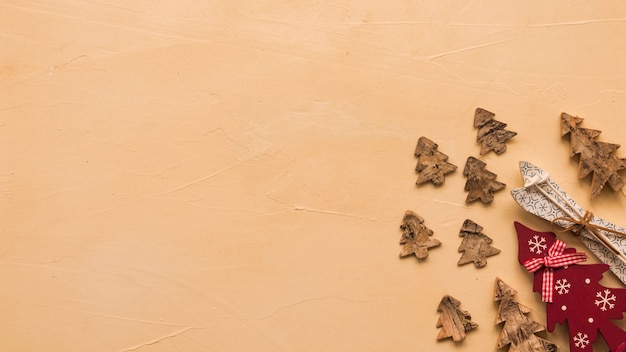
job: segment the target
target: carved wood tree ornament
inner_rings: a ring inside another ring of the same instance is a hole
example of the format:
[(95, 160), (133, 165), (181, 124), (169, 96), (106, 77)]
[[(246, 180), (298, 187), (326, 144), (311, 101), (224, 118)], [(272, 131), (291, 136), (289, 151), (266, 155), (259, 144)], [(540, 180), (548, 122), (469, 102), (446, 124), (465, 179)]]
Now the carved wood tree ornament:
[(458, 249), (458, 251), (463, 253), (457, 264), (462, 265), (473, 262), (477, 268), (484, 267), (487, 263), (486, 258), (500, 253), (500, 250), (492, 246), (491, 247), (492, 239), (482, 233), (483, 229), (484, 228), (469, 219), (466, 219), (463, 224), (460, 231), (459, 236), (463, 237), (462, 242)]
[(431, 237), (433, 235), (433, 231), (424, 225), (424, 219), (417, 214), (410, 210), (407, 210), (404, 215), (400, 228), (402, 229), (402, 236), (400, 242), (403, 247), (400, 253), (400, 257), (405, 257), (414, 254), (419, 259), (425, 259), (428, 255), (428, 249), (434, 247), (439, 246), (441, 242)]
[(477, 142), (481, 144), (481, 149), (480, 154), (483, 155), (493, 150), (498, 155), (503, 153), (507, 148), (505, 143), (518, 134), (515, 132), (505, 130), (506, 124), (494, 119), (495, 114), (482, 108), (478, 108), (475, 110), (474, 123), (474, 127), (478, 129), (477, 136)]
[(527, 315), (531, 310), (519, 303), (513, 298), (518, 293), (499, 278), (496, 278), (495, 301), (500, 302), (498, 308), (496, 320), (496, 325), (504, 323), (495, 348), (500, 349), (510, 345), (509, 352), (553, 352), (557, 349), (556, 345), (534, 334), (545, 330), (545, 327), (537, 322), (530, 319)]
[(465, 191), (468, 191), (469, 193), (466, 199), (467, 204), (479, 199), (484, 203), (490, 203), (493, 199), (493, 192), (501, 190), (505, 188), (505, 184), (495, 180), (497, 175), (485, 169), (486, 165), (487, 164), (471, 156), (467, 160), (463, 173), (467, 178), (465, 186)]
[(451, 337), (456, 342), (464, 340), (468, 331), (472, 330), (479, 326), (475, 322), (471, 321), (471, 316), (469, 312), (460, 309), (461, 302), (449, 295), (445, 295), (440, 302), (437, 310), (440, 314), (436, 327), (441, 328), (436, 340), (442, 340)]
[(457, 166), (447, 162), (449, 156), (437, 150), (438, 146), (435, 142), (425, 137), (420, 137), (419, 139), (414, 153), (418, 160), (415, 170), (419, 174), (416, 183), (418, 185), (429, 181), (438, 186), (443, 184), (445, 180), (445, 174), (455, 171)]
[(591, 195), (591, 199), (595, 198), (602, 190), (605, 184), (608, 183), (612, 190), (617, 192), (621, 190), (626, 183), (624, 179), (619, 175), (618, 171), (626, 169), (626, 159), (621, 159), (612, 155), (620, 146), (619, 144), (607, 143), (595, 140), (601, 133), (601, 131), (577, 127), (584, 119), (572, 116), (566, 113), (561, 113), (561, 128), (562, 136), (570, 134), (570, 145), (571, 157), (579, 154), (579, 169), (578, 167), (579, 178), (583, 178), (592, 173)]

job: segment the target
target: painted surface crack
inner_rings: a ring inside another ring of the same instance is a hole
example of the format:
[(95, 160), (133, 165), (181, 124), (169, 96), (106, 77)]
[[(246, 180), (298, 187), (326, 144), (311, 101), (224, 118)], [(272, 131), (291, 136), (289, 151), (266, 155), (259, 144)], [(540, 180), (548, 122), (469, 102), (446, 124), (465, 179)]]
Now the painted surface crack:
[(307, 212), (323, 214), (337, 216), (367, 220), (372, 221), (379, 221), (388, 222), (392, 220), (382, 220), (372, 217), (365, 216), (324, 209), (320, 209), (304, 206), (292, 204), (288, 202), (279, 200), (268, 195), (269, 192), (264, 195), (268, 198), (273, 201), (287, 206), (291, 209), (288, 210)]
[(136, 346), (121, 350), (120, 352), (127, 352), (136, 351), (144, 347), (157, 344), (165, 340), (169, 339), (174, 338), (190, 330), (195, 329), (202, 329), (199, 327), (186, 327), (186, 328), (176, 331), (172, 333), (141, 344)]

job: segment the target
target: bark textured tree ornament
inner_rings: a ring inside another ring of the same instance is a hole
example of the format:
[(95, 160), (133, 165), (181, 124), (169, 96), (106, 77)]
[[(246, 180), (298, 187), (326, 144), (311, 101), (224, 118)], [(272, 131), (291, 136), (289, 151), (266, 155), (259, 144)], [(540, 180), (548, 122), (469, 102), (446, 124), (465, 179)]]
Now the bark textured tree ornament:
[(487, 263), (486, 258), (500, 253), (500, 250), (492, 246), (491, 247), (492, 239), (482, 233), (483, 229), (484, 228), (469, 219), (466, 219), (463, 224), (460, 231), (459, 236), (464, 237), (458, 249), (458, 251), (463, 253), (457, 264), (462, 265), (473, 262), (477, 268), (484, 267)]
[(566, 113), (561, 113), (561, 127), (562, 137), (570, 133), (570, 145), (571, 157), (579, 154), (579, 178), (584, 178), (593, 172), (591, 188), (591, 200), (599, 194), (607, 182), (613, 191), (619, 191), (625, 186), (626, 182), (617, 172), (626, 169), (626, 159), (621, 159), (612, 154), (621, 146), (618, 144), (606, 143), (595, 140), (601, 133), (601, 131), (577, 127), (584, 119), (572, 116)]
[(499, 278), (496, 278), (495, 296), (494, 300), (499, 302), (496, 321), (496, 325), (504, 323), (495, 348), (500, 349), (510, 345), (509, 352), (555, 352), (558, 346), (534, 334), (545, 330), (544, 326), (530, 319), (527, 315), (532, 310), (517, 302), (513, 297), (518, 293)]
[(435, 142), (425, 137), (420, 137), (419, 139), (414, 153), (418, 160), (415, 170), (419, 174), (416, 183), (418, 185), (429, 181), (438, 186), (443, 184), (445, 180), (445, 174), (456, 170), (457, 166), (447, 162), (449, 156), (437, 150), (438, 146)]
[(623, 351), (626, 346), (626, 332), (613, 324), (611, 320), (622, 319), (626, 308), (626, 289), (606, 287), (598, 283), (610, 266), (603, 264), (594, 264), (584, 265), (578, 264), (586, 259), (584, 253), (577, 253), (574, 248), (567, 248), (565, 243), (557, 239), (555, 234), (550, 232), (537, 232), (515, 221), (519, 245), (518, 260), (530, 272), (534, 274), (533, 291), (542, 293), (542, 301), (546, 302), (547, 326), (548, 331), (553, 331), (557, 322), (563, 324), (567, 320), (571, 352), (592, 352), (592, 344), (600, 333), (612, 352)]
[(487, 164), (471, 156), (467, 159), (463, 173), (467, 180), (465, 186), (465, 191), (469, 192), (466, 199), (467, 204), (479, 199), (484, 203), (490, 203), (493, 199), (493, 192), (501, 190), (505, 188), (505, 184), (495, 180), (497, 175), (485, 169), (486, 165)]
[(431, 237), (433, 235), (433, 231), (424, 225), (424, 219), (413, 211), (407, 210), (405, 213), (400, 227), (402, 231), (402, 236), (400, 242), (403, 247), (400, 253), (400, 257), (405, 257), (414, 254), (419, 259), (425, 259), (428, 255), (428, 249), (440, 245), (441, 242)]
[(506, 124), (494, 119), (495, 114), (482, 108), (478, 108), (475, 110), (474, 123), (474, 127), (478, 129), (477, 136), (477, 142), (481, 144), (481, 149), (480, 154), (483, 155), (493, 150), (498, 155), (506, 151), (506, 142), (518, 134), (511, 131), (505, 130)]
[(461, 302), (449, 295), (445, 295), (442, 299), (437, 309), (440, 314), (436, 327), (441, 328), (436, 340), (441, 340), (451, 337), (456, 342), (464, 340), (467, 332), (479, 326), (475, 322), (471, 321), (471, 316), (469, 312), (460, 309)]

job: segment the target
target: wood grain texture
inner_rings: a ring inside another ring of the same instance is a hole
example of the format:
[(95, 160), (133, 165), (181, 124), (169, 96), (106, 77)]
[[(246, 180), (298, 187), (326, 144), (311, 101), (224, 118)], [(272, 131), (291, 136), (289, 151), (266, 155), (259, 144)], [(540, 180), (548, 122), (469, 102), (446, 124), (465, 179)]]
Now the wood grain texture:
[(431, 181), (434, 185), (438, 186), (443, 184), (445, 180), (445, 174), (455, 171), (458, 167), (451, 163), (447, 162), (449, 156), (437, 150), (438, 146), (435, 142), (425, 137), (420, 137), (419, 139), (414, 153), (418, 160), (415, 170), (418, 174), (416, 184), (420, 185), (426, 182)]
[(493, 241), (490, 237), (482, 233), (483, 227), (477, 224), (470, 219), (466, 219), (463, 224), (459, 233), (459, 236), (463, 238), (458, 250), (458, 251), (463, 253), (457, 264), (462, 265), (473, 262), (477, 268), (484, 267), (487, 263), (487, 257), (499, 254), (501, 251), (491, 245)]
[(428, 249), (434, 247), (438, 246), (442, 243), (440, 241), (431, 237), (433, 235), (433, 231), (424, 225), (424, 219), (414, 212), (410, 210), (407, 210), (404, 216), (400, 227), (402, 230), (402, 236), (400, 242), (403, 247), (400, 253), (400, 257), (404, 257), (414, 255), (419, 259), (425, 259), (428, 255)]
[(480, 155), (483, 155), (493, 150), (498, 155), (503, 153), (507, 150), (506, 142), (518, 134), (512, 131), (506, 130), (507, 124), (499, 121), (494, 118), (495, 114), (482, 108), (478, 108), (475, 110), (474, 121), (474, 127), (478, 129), (476, 141), (481, 145)]
[(489, 203), (493, 201), (494, 197), (493, 193), (500, 190), (504, 189), (506, 185), (503, 183), (495, 180), (497, 176), (496, 174), (486, 169), (486, 163), (480, 160), (470, 156), (466, 162), (463, 174), (467, 178), (464, 189), (468, 192), (466, 199), (467, 204), (480, 199), (484, 203)]
[(569, 134), (571, 158), (579, 154), (578, 175), (579, 178), (585, 178), (592, 173), (592, 180), (590, 194), (590, 198), (593, 199), (599, 195), (607, 182), (613, 191), (618, 192), (623, 188), (626, 182), (619, 172), (626, 169), (626, 158), (618, 158), (613, 154), (620, 146), (619, 144), (607, 143), (596, 140), (602, 131), (583, 128), (578, 126), (584, 119), (570, 115), (564, 112), (561, 115), (561, 131), (562, 137)]
[(478, 324), (472, 321), (470, 313), (460, 308), (461, 302), (455, 298), (449, 295), (445, 295), (441, 300), (437, 309), (440, 314), (436, 327), (441, 328), (436, 340), (442, 340), (448, 338), (452, 338), (452, 341), (459, 342), (465, 339), (466, 333), (478, 327)]
[(549, 341), (538, 336), (534, 333), (545, 331), (545, 327), (527, 316), (531, 311), (529, 308), (521, 304), (513, 298), (518, 293), (499, 278), (496, 278), (494, 300), (499, 302), (496, 319), (496, 325), (504, 323), (497, 342), (496, 348), (500, 349), (510, 345), (508, 352), (556, 352), (557, 346)]

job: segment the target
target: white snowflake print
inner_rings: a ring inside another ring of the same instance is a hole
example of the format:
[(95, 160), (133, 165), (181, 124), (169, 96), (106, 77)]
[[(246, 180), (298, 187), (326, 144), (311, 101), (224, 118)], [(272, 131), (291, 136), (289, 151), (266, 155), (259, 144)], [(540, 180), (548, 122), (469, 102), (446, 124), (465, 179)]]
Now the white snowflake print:
[(529, 249), (531, 253), (541, 254), (547, 247), (546, 243), (546, 239), (537, 235), (534, 235), (533, 238), (528, 241)]
[(560, 295), (569, 293), (569, 289), (571, 288), (571, 284), (569, 283), (567, 279), (560, 279), (558, 280), (557, 280), (554, 287), (558, 294)]
[(607, 309), (613, 309), (615, 306), (616, 296), (608, 289), (603, 290), (605, 291), (599, 291), (596, 293), (596, 297), (599, 300), (595, 300), (595, 305), (601, 307), (599, 308), (603, 311), (607, 311)]
[(590, 343), (589, 339), (587, 334), (584, 334), (580, 332), (578, 332), (577, 335), (574, 336), (573, 339), (574, 342), (576, 347), (583, 348), (583, 349), (587, 347)]

